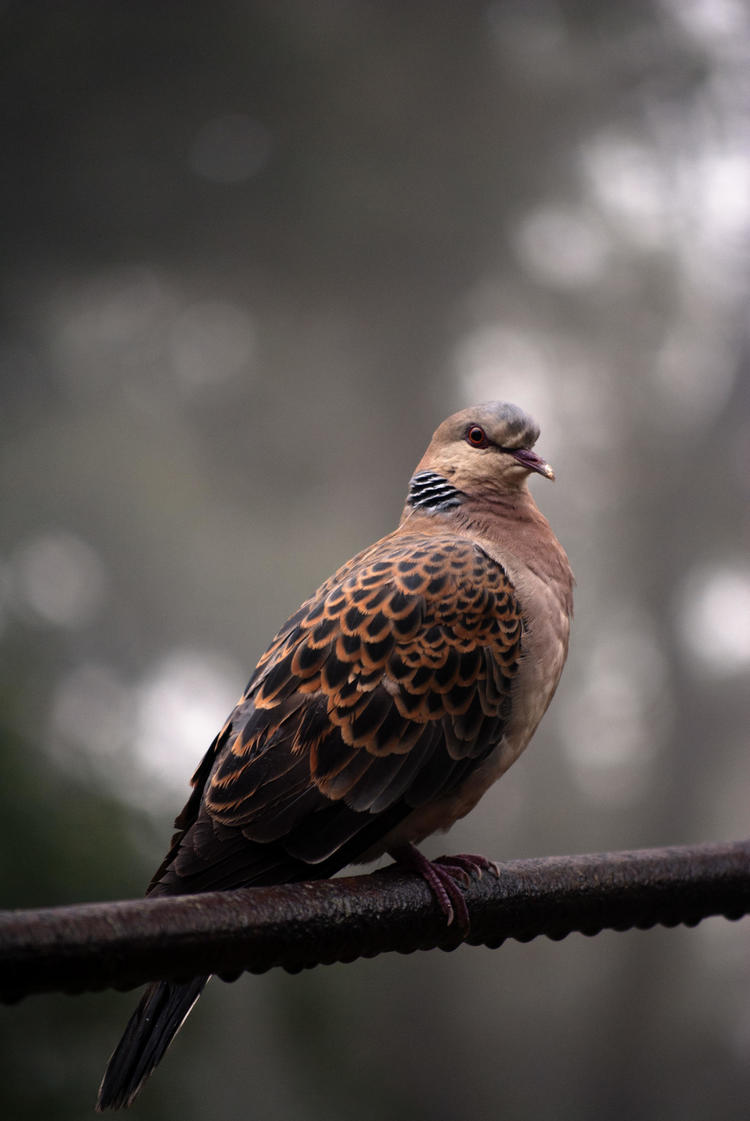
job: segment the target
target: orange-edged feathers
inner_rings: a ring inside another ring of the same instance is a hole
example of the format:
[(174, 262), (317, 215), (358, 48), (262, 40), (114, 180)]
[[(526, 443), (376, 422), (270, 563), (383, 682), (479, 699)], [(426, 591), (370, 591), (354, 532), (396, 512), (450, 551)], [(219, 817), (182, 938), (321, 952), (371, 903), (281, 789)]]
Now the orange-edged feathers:
[[(429, 864), (411, 844), (465, 814), (523, 750), (554, 693), (565, 660), (572, 603), (572, 576), (564, 553), (525, 485), (531, 472), (554, 478), (551, 468), (531, 449), (539, 432), (534, 422), (515, 406), (491, 402), (452, 416), (438, 428), (412, 479), (399, 528), (343, 565), (283, 626), (260, 659), (247, 688), (194, 775), (192, 795), (178, 819), (170, 850), (148, 889), (155, 896), (326, 877), (354, 861), (370, 859), (385, 851), (410, 854), (448, 915), (458, 899), (448, 871)], [(129, 1104), (175, 1034), (207, 978), (184, 985), (164, 984), (149, 987), (111, 1060), (100, 1091), (99, 1109)]]

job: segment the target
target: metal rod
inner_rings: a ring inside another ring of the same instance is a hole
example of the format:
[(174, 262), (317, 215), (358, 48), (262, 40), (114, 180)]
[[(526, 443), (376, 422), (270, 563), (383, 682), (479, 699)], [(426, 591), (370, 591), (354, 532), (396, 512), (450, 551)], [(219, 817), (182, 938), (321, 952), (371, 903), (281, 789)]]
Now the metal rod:
[[(389, 868), (368, 875), (311, 883), (256, 888), (179, 897), (0, 912), (0, 1001), (12, 1002), (32, 993), (56, 991), (74, 993), (111, 987), (125, 990), (154, 979), (181, 979), (209, 971), (231, 981), (244, 971), (259, 973), (279, 965), (289, 971), (393, 951), (406, 953), (421, 949), (454, 949), (463, 939), (447, 924), (421, 879)], [(713, 914), (736, 920), (750, 912), (750, 841), (517, 861), (504, 864), (498, 877), (486, 873), (467, 887), (466, 896), (472, 926), (467, 942), (496, 947), (509, 937), (525, 942), (541, 934), (557, 940), (575, 931), (591, 935), (603, 930), (694, 924)]]

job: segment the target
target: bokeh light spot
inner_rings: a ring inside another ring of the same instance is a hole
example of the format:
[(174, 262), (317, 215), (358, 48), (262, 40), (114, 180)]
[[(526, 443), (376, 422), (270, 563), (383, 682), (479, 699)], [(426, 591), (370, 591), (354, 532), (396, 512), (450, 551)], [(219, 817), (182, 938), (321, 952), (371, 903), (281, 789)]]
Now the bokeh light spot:
[(105, 771), (109, 771), (110, 781), (119, 779), (120, 759), (132, 734), (133, 702), (132, 691), (118, 679), (113, 670), (103, 664), (86, 662), (76, 667), (63, 677), (55, 692), (52, 707), (52, 726), (67, 748), (72, 747), (90, 756)]
[(92, 548), (75, 535), (65, 531), (49, 531), (41, 534), (17, 548), (11, 561), (12, 593), (20, 610), (29, 609), (33, 617), (44, 622), (64, 627), (77, 627), (85, 624), (95, 615), (104, 597), (105, 573), (100, 560)]
[(92, 273), (84, 280), (67, 280), (55, 291), (50, 312), (51, 349), (57, 365), (63, 372), (71, 389), (78, 394), (99, 396), (112, 391), (112, 386), (128, 385), (135, 379), (152, 381), (162, 368), (164, 327), (173, 320), (178, 304), (176, 293), (164, 276), (148, 266), (120, 266)]
[(260, 172), (266, 164), (270, 155), (271, 143), (268, 131), (258, 122), (249, 116), (241, 114), (232, 114), (215, 118), (204, 124), (195, 135), (189, 152), (189, 164), (195, 174), (214, 183), (231, 184), (246, 181)]
[(521, 221), (514, 235), (516, 251), (521, 262), (532, 278), (542, 283), (562, 288), (578, 288), (590, 285), (600, 277), (607, 264), (609, 244), (602, 227), (587, 213), (552, 206), (538, 208)]
[(750, 665), (750, 568), (718, 565), (714, 567), (696, 567), (688, 575), (679, 595), (678, 624), (684, 645), (699, 669), (709, 671), (719, 677), (745, 671)]
[(666, 681), (666, 661), (647, 620), (634, 612), (622, 611), (602, 627), (587, 656), (582, 689), (563, 706), (561, 717), (563, 744), (573, 777), (581, 791), (593, 801), (616, 806), (626, 806), (638, 801), (646, 791), (655, 758), (663, 742), (670, 711)]
[(644, 143), (618, 133), (602, 131), (586, 141), (581, 150), (581, 162), (583, 178), (593, 198), (608, 219), (617, 225), (619, 232), (642, 249), (661, 248), (668, 239), (672, 228), (670, 220), (674, 210), (674, 192), (668, 188), (657, 154)]
[(236, 702), (242, 674), (231, 660), (221, 655), (199, 650), (176, 648), (157, 663), (136, 691), (134, 752), (136, 765), (144, 779), (155, 783), (161, 792), (185, 793), (190, 776)]
[(180, 384), (188, 391), (195, 391), (229, 379), (247, 370), (252, 359), (255, 346), (255, 330), (251, 317), (241, 308), (226, 301), (206, 301), (188, 306), (177, 318), (171, 333), (169, 347), (173, 369)]

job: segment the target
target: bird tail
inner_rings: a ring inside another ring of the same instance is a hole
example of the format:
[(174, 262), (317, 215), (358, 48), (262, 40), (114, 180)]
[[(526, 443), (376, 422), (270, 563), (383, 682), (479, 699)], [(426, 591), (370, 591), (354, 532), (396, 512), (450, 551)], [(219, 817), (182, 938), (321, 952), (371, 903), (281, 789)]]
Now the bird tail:
[(150, 985), (130, 1019), (122, 1037), (108, 1063), (99, 1091), (96, 1110), (117, 1109), (131, 1105), (146, 1080), (161, 1060), (200, 995), (208, 980), (209, 976), (202, 976), (185, 983), (158, 982)]

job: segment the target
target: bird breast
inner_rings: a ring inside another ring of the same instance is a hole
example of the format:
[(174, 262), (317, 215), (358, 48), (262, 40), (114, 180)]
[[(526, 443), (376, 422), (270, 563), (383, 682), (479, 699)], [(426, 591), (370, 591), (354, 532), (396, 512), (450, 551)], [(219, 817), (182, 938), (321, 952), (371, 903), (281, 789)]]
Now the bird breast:
[(463, 783), (449, 795), (417, 810), (398, 826), (379, 846), (381, 852), (407, 842), (417, 843), (434, 832), (447, 830), (456, 821), (470, 812), (484, 794), (516, 760), (531, 739), (557, 688), (567, 655), (572, 609), (573, 578), (566, 555), (541, 513), (534, 507), (530, 514), (534, 527), (533, 538), (515, 527), (510, 538), (500, 525), (474, 539), (507, 573), (523, 611), (524, 627), (520, 667), (512, 687), (512, 702), (510, 718), (503, 737), (491, 753), (469, 773)]

